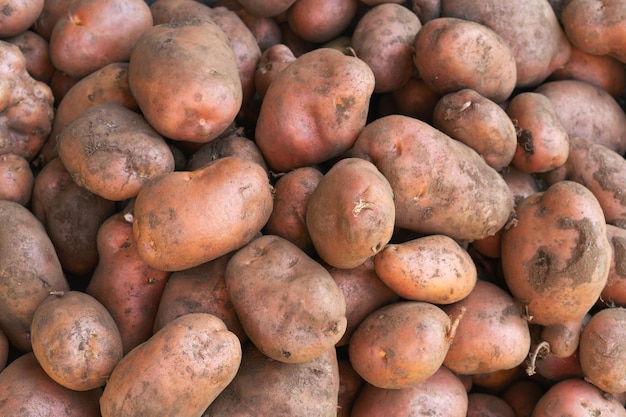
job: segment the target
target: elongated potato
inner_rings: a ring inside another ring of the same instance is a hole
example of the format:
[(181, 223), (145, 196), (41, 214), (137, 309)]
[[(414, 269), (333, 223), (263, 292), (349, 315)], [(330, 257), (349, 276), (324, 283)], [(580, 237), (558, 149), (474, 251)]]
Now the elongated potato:
[(257, 163), (232, 156), (219, 159), (203, 168), (193, 171), (180, 171), (168, 173), (146, 183), (142, 188), (135, 201), (133, 231), (139, 255), (148, 265), (156, 269), (171, 271), (187, 269), (209, 261), (245, 245), (259, 232), (269, 217), (273, 206), (271, 188), (266, 171)]
[(100, 400), (102, 417), (121, 417), (145, 415), (156, 417), (199, 417), (210, 404), (234, 378), (241, 363), (242, 353), (240, 342), (218, 317), (205, 313), (195, 313), (182, 316), (169, 323), (149, 339), (124, 356), (113, 370)]

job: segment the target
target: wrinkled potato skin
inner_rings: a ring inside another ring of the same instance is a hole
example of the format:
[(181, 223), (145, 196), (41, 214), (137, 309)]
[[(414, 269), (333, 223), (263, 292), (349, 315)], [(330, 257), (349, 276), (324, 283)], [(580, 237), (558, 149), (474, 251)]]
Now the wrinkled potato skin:
[[(212, 315), (204, 313), (195, 313), (182, 316), (169, 323), (147, 341), (137, 347), (123, 357), (113, 371), (103, 392), (100, 402), (102, 417), (120, 417), (146, 415), (157, 417), (184, 416), (201, 416), (203, 412), (234, 378), (240, 365), (242, 357), (241, 344), (235, 335), (229, 331), (220, 319)], [(147, 401), (146, 393), (153, 393), (155, 401)]]
[(21, 156), (10, 153), (0, 155), (0, 199), (12, 201), (16, 202), (26, 207), (31, 200), (34, 182), (34, 175), (29, 163), (26, 159)]
[(0, 326), (7, 336), (12, 345), (20, 351), (26, 352), (32, 350), (30, 338), (30, 327), (35, 310), (51, 291), (68, 291), (69, 287), (53, 245), (43, 226), (30, 211), (18, 203), (0, 200)]
[(44, 0), (2, 0), (0, 3), (0, 9), (2, 12), (0, 15), (0, 39), (6, 38), (18, 35), (28, 29), (37, 19), (44, 7)]
[(18, 417), (43, 415), (47, 416), (68, 417), (101, 417), (99, 403), (99, 398), (102, 392), (101, 388), (85, 391), (76, 391), (61, 386), (48, 376), (38, 363), (33, 353), (29, 352), (22, 355), (9, 364), (0, 375), (0, 413), (5, 417)]

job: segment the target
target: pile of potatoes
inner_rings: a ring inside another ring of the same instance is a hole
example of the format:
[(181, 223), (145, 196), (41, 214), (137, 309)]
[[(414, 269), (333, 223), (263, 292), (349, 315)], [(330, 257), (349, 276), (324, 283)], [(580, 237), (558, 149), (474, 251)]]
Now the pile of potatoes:
[(588, 0), (411, 0), (0, 0), (0, 416), (110, 417), (337, 416), (547, 417), (626, 416), (626, 0), (599, 2)]

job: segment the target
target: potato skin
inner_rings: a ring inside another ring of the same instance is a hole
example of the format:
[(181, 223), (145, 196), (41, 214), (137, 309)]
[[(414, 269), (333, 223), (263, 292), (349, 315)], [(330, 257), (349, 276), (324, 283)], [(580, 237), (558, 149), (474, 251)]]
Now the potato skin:
[(36, 80), (49, 84), (55, 69), (50, 58), (48, 41), (32, 30), (25, 30), (24, 32), (12, 37), (3, 39), (7, 42), (12, 43), (18, 46), (24, 55), (26, 62), (25, 66), (28, 73)]
[[(129, 83), (131, 91), (145, 117), (152, 126), (165, 137), (176, 140), (205, 143), (217, 137), (233, 122), (242, 105), (242, 86), (237, 67), (236, 58), (227, 37), (217, 24), (205, 18), (198, 18), (153, 26), (140, 37), (129, 58)], [(198, 68), (206, 69), (200, 76), (197, 72)], [(197, 53), (199, 47), (204, 53)]]
[(611, 262), (607, 282), (600, 296), (600, 305), (605, 307), (614, 306), (626, 307), (626, 229), (609, 224), (607, 224), (607, 234), (612, 250)]
[(0, 2), (0, 9), (4, 10), (0, 16), (0, 38), (6, 38), (18, 35), (28, 29), (37, 19), (44, 7), (44, 0), (4, 0)]
[(18, 203), (0, 199), (0, 326), (7, 336), (12, 345), (20, 351), (26, 352), (32, 350), (30, 335), (30, 327), (35, 310), (51, 291), (68, 291), (69, 287), (53, 245), (42, 224), (28, 209)]
[(14, 201), (26, 207), (31, 200), (34, 182), (34, 175), (29, 163), (24, 157), (11, 153), (0, 155), (0, 199)]
[(329, 41), (337, 37), (346, 30), (356, 15), (359, 3), (357, 0), (326, 0), (322, 1), (312, 0), (298, 0), (287, 12), (287, 22), (295, 34), (305, 40), (316, 43), (321, 43)]
[(302, 363), (312, 360), (335, 345), (346, 331), (346, 304), (342, 293), (326, 269), (292, 243), (277, 236), (265, 235), (259, 237), (237, 251), (228, 263), (225, 274), (226, 286), (236, 312), (247, 335), (259, 350), (274, 360), (289, 363)]
[(123, 355), (122, 339), (116, 324), (104, 305), (91, 296), (81, 291), (69, 291), (61, 294), (50, 295), (40, 304), (34, 314), (31, 326), (31, 332), (33, 352), (39, 363), (48, 375), (59, 384), (67, 388), (78, 391), (86, 391), (104, 386), (111, 372)]
[(180, 317), (170, 322), (148, 340), (125, 355), (112, 372), (100, 400), (102, 417), (119, 417), (133, 415), (200, 417), (205, 409), (234, 378), (241, 363), (242, 353), (240, 342), (234, 334), (230, 332), (219, 318), (206, 313), (192, 313)]
[(202, 264), (243, 246), (255, 237), (269, 218), (273, 205), (270, 183), (266, 172), (259, 164), (233, 156), (219, 159), (203, 168), (193, 171), (180, 171), (168, 173), (147, 182), (135, 199), (133, 232), (140, 258), (153, 268), (166, 271), (182, 270)]

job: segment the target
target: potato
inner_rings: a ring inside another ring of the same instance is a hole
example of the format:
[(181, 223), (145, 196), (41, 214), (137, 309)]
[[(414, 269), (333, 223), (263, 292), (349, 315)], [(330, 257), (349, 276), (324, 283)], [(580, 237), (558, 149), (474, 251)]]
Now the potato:
[(258, 65), (256, 68), (254, 76), (254, 81), (256, 92), (260, 95), (261, 99), (265, 94), (271, 83), (284, 68), (296, 59), (289, 47), (282, 43), (278, 43), (269, 47), (263, 51)]
[(150, 6), (154, 25), (183, 21), (192, 18), (197, 18), (201, 17), (210, 19), (211, 13), (211, 6), (207, 4), (193, 0), (159, 0), (151, 2)]
[(531, 417), (532, 412), (536, 404), (545, 392), (545, 390), (541, 383), (530, 379), (521, 379), (511, 383), (499, 397), (506, 401), (513, 410), (516, 417)]
[(384, 248), (391, 238), (394, 230), (395, 210), (391, 185), (373, 163), (360, 158), (346, 158), (336, 162), (322, 178), (308, 200), (305, 219), (308, 232), (317, 253), (321, 259), (332, 266), (346, 269), (355, 267), (361, 264)]
[(89, 108), (63, 128), (57, 140), (59, 157), (76, 183), (97, 195), (112, 201), (121, 201), (136, 196), (145, 183), (163, 173), (174, 171), (174, 157), (163, 137), (154, 130), (141, 115), (121, 105), (112, 103), (104, 103)]
[(247, 341), (248, 337), (242, 327), (227, 290), (225, 280), (225, 273), (226, 267), (234, 252), (232, 252), (198, 266), (185, 270), (173, 272), (168, 278), (159, 301), (157, 310), (154, 319), (153, 331), (157, 332), (168, 323), (178, 317), (190, 313), (209, 313), (221, 319), (230, 331), (234, 333), (242, 343)]
[(238, 0), (218, 0), (215, 5), (218, 6), (223, 6), (235, 12), (246, 25), (254, 36), (261, 50), (264, 51), (270, 47), (281, 42), (281, 31), (277, 20), (272, 17), (266, 16), (259, 16), (252, 13), (241, 5)]
[(339, 384), (339, 373), (336, 353), (334, 348), (330, 348), (315, 358), (303, 363), (284, 363), (280, 361), (271, 360), (250, 343), (243, 347), (242, 363), (234, 379), (203, 413), (201, 417), (244, 416), (251, 415), (285, 417), (299, 415), (305, 416), (336, 417), (337, 411)]
[(513, 97), (506, 106), (506, 112), (515, 124), (517, 132), (517, 147), (511, 163), (514, 167), (522, 171), (532, 173), (543, 173), (562, 166), (568, 157), (569, 149), (569, 136), (565, 128), (559, 119), (550, 100), (544, 95), (534, 92), (523, 92)]
[(335, 345), (341, 338), (346, 329), (346, 304), (342, 293), (326, 269), (289, 241), (277, 236), (264, 235), (247, 244), (236, 252), (227, 265), (225, 274), (226, 286), (236, 312), (247, 335), (259, 350), (274, 360), (289, 363), (303, 363), (314, 359)]
[(456, 325), (453, 327), (450, 317), (440, 308), (430, 303), (418, 301), (399, 301), (380, 308), (371, 313), (362, 321), (354, 332), (348, 345), (350, 362), (355, 370), (366, 382), (379, 388), (390, 389), (408, 388), (425, 380), (434, 374), (442, 365), (453, 339)]
[(281, 172), (326, 161), (347, 151), (353, 144), (366, 122), (369, 108), (370, 99), (374, 86), (374, 77), (372, 72), (364, 61), (353, 56), (347, 56), (332, 48), (319, 48), (299, 57), (279, 73), (270, 85), (262, 101), (255, 130), (255, 140), (265, 158), (270, 169)]
[(615, 307), (600, 310), (593, 314), (583, 328), (580, 336), (579, 351), (579, 357), (582, 371), (586, 381), (591, 383), (605, 392), (618, 394), (626, 391), (626, 376), (623, 357), (626, 353), (620, 348), (624, 343), (624, 330), (626, 326), (626, 309)]
[(37, 19), (44, 7), (44, 0), (4, 0), (0, 2), (0, 7), (3, 11), (0, 15), (0, 38), (8, 38), (20, 34), (29, 28)]
[(437, 94), (421, 79), (413, 75), (402, 87), (391, 92), (391, 97), (396, 109), (395, 113), (401, 114), (419, 119), (432, 125), (434, 109), (441, 96)]
[[(572, 354), (565, 357), (561, 357), (551, 352), (547, 352), (549, 347), (547, 343), (541, 342), (536, 346), (534, 346), (532, 351), (529, 356), (529, 361), (527, 369), (527, 374), (532, 375), (536, 374), (544, 378), (548, 381), (553, 383), (570, 378), (584, 378), (579, 359), (578, 349)], [(537, 352), (535, 363), (532, 362), (535, 352)]]
[(124, 354), (145, 341), (152, 335), (155, 318), (166, 283), (172, 273), (153, 269), (140, 259), (133, 233), (131, 207), (127, 207), (123, 210), (114, 214), (104, 221), (97, 233), (97, 246), (99, 261), (85, 289), (85, 293), (92, 296), (106, 307), (116, 324), (121, 336)]
[(508, 43), (492, 29), (480, 23), (451, 17), (441, 17), (427, 21), (415, 35), (413, 60), (420, 76), (429, 87), (437, 94), (444, 95), (464, 89), (471, 89), (487, 99), (498, 103), (508, 99), (517, 83), (517, 68), (514, 54)]
[(347, 358), (338, 358), (339, 384), (337, 411), (336, 417), (350, 417), (353, 404), (360, 391), (364, 384), (364, 380), (355, 372)]
[(80, 291), (69, 291), (48, 296), (36, 309), (31, 324), (31, 334), (33, 353), (44, 370), (54, 381), (67, 388), (78, 391), (85, 391), (104, 386), (112, 370), (123, 356), (122, 341), (118, 328), (110, 314), (102, 304), (90, 295)]
[(510, 191), (501, 176), (492, 168), (470, 147), (453, 139), (424, 122), (403, 115), (390, 115), (370, 122), (361, 132), (351, 152), (351, 156), (364, 158), (374, 163), (390, 183), (393, 190), (396, 210), (395, 226), (425, 234), (445, 234), (455, 239), (472, 241), (494, 234), (506, 224), (513, 209), (513, 200)]
[(389, 244), (374, 257), (374, 265), (377, 274), (383, 282), (397, 294), (406, 299), (429, 302), (435, 304), (450, 304), (461, 300), (470, 294), (477, 282), (477, 269), (469, 253), (450, 237), (443, 235), (431, 235), (395, 244)]
[(473, 392), (468, 395), (468, 404), (467, 417), (516, 417), (515, 413), (511, 406), (504, 400), (493, 394), (487, 393)]
[(524, 370), (522, 364), (508, 369), (502, 369), (494, 371), (482, 373), (471, 374), (470, 377), (472, 380), (472, 386), (476, 392), (481, 391), (486, 391), (492, 393), (500, 393), (513, 382), (520, 380), (526, 377), (527, 375)]
[(0, 326), (13, 346), (19, 351), (26, 352), (31, 350), (30, 327), (35, 310), (51, 291), (68, 291), (69, 287), (53, 245), (42, 224), (28, 209), (16, 202), (0, 200)]
[(578, 80), (563, 80), (557, 81), (545, 82), (533, 91), (548, 96), (558, 117), (570, 138), (580, 136), (601, 144), (621, 154), (626, 153), (626, 115), (614, 97), (601, 88), (587, 82)]
[(606, 224), (600, 204), (590, 190), (573, 181), (559, 181), (541, 192), (533, 194), (517, 205), (515, 226), (504, 230), (501, 239), (501, 256), (503, 275), (511, 294), (525, 307), (532, 322), (542, 326), (541, 338), (549, 344), (551, 352), (562, 357), (571, 355), (577, 348), (583, 318), (596, 302), (607, 281), (611, 257), (611, 250), (606, 233)]
[(482, 95), (475, 90), (464, 88), (444, 95), (436, 104), (433, 111), (433, 126), (445, 133), (449, 136), (464, 143), (472, 148), (481, 155), (488, 165), (498, 172), (510, 164), (514, 157), (517, 146), (517, 139), (515, 125), (504, 110), (497, 103)]
[[(153, 26), (142, 35), (132, 50), (129, 60), (129, 86), (141, 110), (150, 125), (168, 139), (205, 143), (217, 137), (233, 122), (241, 107), (243, 94), (235, 55), (226, 35), (217, 24), (205, 18), (199, 18)], [(198, 67), (205, 70), (201, 73), (197, 72)], [(199, 47), (204, 53), (197, 53)]]
[(93, 0), (76, 0), (69, 5), (69, 9), (59, 17), (50, 35), (50, 56), (54, 67), (73, 77), (83, 77), (113, 62), (119, 62), (128, 61), (132, 50), (142, 34), (153, 26), (153, 20), (149, 7), (143, 0), (110, 0), (105, 2)]
[(528, 324), (524, 318), (522, 310), (510, 294), (493, 283), (479, 279), (471, 293), (461, 301), (440, 307), (451, 317), (455, 317), (461, 313), (462, 309), (467, 309), (456, 330), (456, 334), (451, 343), (443, 364), (457, 374), (470, 375), (511, 369), (523, 363), (530, 349), (531, 338)]
[(15, 36), (3, 39), (7, 42), (17, 45), (25, 56), (25, 66), (28, 73), (36, 80), (49, 84), (55, 69), (50, 58), (48, 41), (32, 30), (26, 30)]
[(556, 69), (565, 63), (569, 58), (571, 51), (570, 44), (549, 3), (543, 0), (535, 0), (523, 2), (512, 0), (490, 0), (482, 2), (478, 8), (474, 1), (468, 0), (441, 0), (441, 17), (453, 17), (479, 23), (491, 29), (504, 39), (509, 46), (515, 58), (517, 73), (516, 88), (526, 88), (539, 85)]
[(14, 360), (0, 373), (0, 413), (6, 417), (43, 416), (68, 417), (100, 417), (99, 399), (102, 392), (100, 388), (84, 391), (77, 391), (66, 388), (58, 384), (45, 373), (32, 352), (21, 355)]
[(50, 81), (50, 87), (52, 91), (54, 99), (55, 104), (59, 103), (70, 88), (75, 84), (83, 78), (79, 78), (70, 76), (59, 70), (55, 69), (55, 70)]
[(399, 4), (393, 3), (383, 3), (374, 6), (358, 19), (352, 35), (352, 44), (357, 57), (366, 62), (373, 72), (375, 79), (374, 92), (379, 93), (392, 91), (400, 87), (409, 80), (415, 69), (412, 56), (415, 37), (422, 27), (420, 20), (411, 10)]
[(169, 323), (149, 339), (126, 354), (114, 369), (100, 399), (102, 417), (117, 417), (135, 415), (194, 417), (201, 417), (203, 412), (234, 378), (241, 363), (242, 353), (240, 342), (234, 334), (230, 332), (219, 318), (205, 313), (195, 313), (182, 316)]
[(180, 171), (168, 173), (147, 182), (137, 196), (134, 207), (133, 233), (140, 258), (153, 268), (168, 271), (182, 270), (202, 264), (243, 246), (254, 238), (268, 220), (273, 206), (270, 183), (265, 171), (259, 164), (234, 156), (219, 159), (203, 168), (192, 171)]
[(54, 115), (52, 91), (49, 86), (32, 78), (26, 69), (25, 57), (17, 45), (0, 40), (0, 91), (2, 91), (2, 98), (0, 105), (0, 154), (13, 153), (21, 156), (29, 161), (33, 160), (41, 148), (47, 136), (50, 132)]
[(65, 126), (79, 116), (89, 108), (99, 104), (108, 103), (115, 103), (134, 111), (139, 110), (136, 102), (130, 91), (128, 83), (128, 62), (116, 62), (108, 64), (79, 80), (71, 86), (59, 101), (55, 111), (55, 116), (50, 133), (44, 144), (39, 159), (43, 165), (58, 156), (57, 143), (57, 138)]
[(595, 2), (587, 0), (571, 0), (564, 5), (561, 15), (564, 30), (572, 44), (583, 51), (595, 55), (606, 55), (614, 57), (623, 63), (626, 63), (626, 44), (623, 39), (626, 34), (626, 19), (624, 15), (626, 11), (626, 5), (619, 1), (610, 1), (602, 4), (599, 8)]
[(626, 307), (626, 251), (626, 229), (609, 224), (606, 227), (608, 240), (611, 246), (611, 262), (607, 282), (601, 293), (599, 301), (601, 305), (608, 306), (617, 306)]
[(32, 29), (41, 36), (48, 41), (58, 19), (65, 13), (66, 13), (70, 6), (75, 0), (65, 0), (47, 1), (43, 0), (43, 8), (33, 24)]
[(34, 175), (29, 163), (26, 159), (19, 155), (10, 153), (0, 155), (0, 200), (6, 200), (13, 201), (25, 206), (30, 203), (34, 182)]
[(344, 32), (352, 22), (356, 15), (359, 4), (358, 0), (326, 0), (322, 1), (310, 0), (298, 0), (287, 11), (287, 23), (291, 28), (295, 34), (305, 40), (316, 43), (321, 43), (329, 41), (335, 38)]
[(370, 258), (362, 264), (354, 268), (348, 269), (337, 268), (328, 266), (327, 268), (333, 279), (342, 292), (346, 302), (346, 313), (347, 323), (346, 330), (341, 338), (336, 344), (336, 346), (344, 346), (348, 344), (352, 335), (361, 322), (371, 313), (385, 305), (390, 304), (399, 300), (399, 296), (388, 287), (379, 277), (376, 273), (374, 266), (374, 259)]
[(101, 224), (117, 210), (114, 202), (99, 196), (76, 184), (60, 159), (56, 158), (42, 168), (35, 179), (33, 189), (31, 210), (43, 225), (54, 246), (62, 267), (67, 272), (80, 277), (89, 277), (98, 263), (99, 256), (97, 248), (96, 237)]
[(194, 152), (191, 155), (185, 166), (186, 170), (192, 171), (199, 169), (220, 158), (228, 156), (237, 156), (257, 163), (267, 171), (267, 167), (264, 158), (255, 142), (248, 138), (235, 133), (219, 137), (203, 145)]
[(446, 368), (442, 366), (430, 377), (423, 381), (403, 389), (385, 389), (376, 387), (370, 384), (365, 384), (358, 395), (352, 408), (351, 417), (370, 417), (388, 415), (427, 415), (435, 417), (466, 417), (468, 406), (468, 395), (459, 377)]
[(302, 167), (287, 172), (279, 177), (274, 185), (274, 199), (272, 212), (263, 229), (264, 233), (280, 236), (292, 242), (310, 256), (314, 254), (315, 250), (306, 223), (306, 212), (308, 203), (313, 192), (317, 187), (324, 174), (316, 167)]
[(579, 378), (571, 378), (559, 382), (551, 386), (545, 394), (538, 401), (533, 411), (532, 417), (547, 417), (557, 415), (587, 416), (588, 415), (608, 415), (616, 417), (621, 417), (626, 416), (626, 408), (612, 396), (604, 393), (591, 384)]

